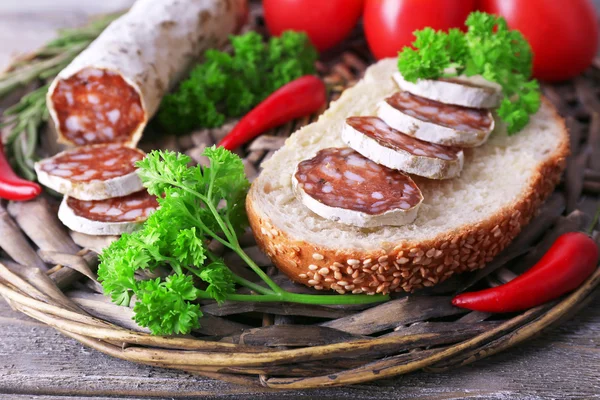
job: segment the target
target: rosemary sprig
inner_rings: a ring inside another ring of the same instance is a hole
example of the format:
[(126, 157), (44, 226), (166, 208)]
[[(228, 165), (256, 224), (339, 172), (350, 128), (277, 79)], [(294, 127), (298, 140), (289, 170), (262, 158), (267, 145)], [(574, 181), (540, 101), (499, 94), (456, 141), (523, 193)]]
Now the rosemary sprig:
[(34, 89), (23, 96), (18, 103), (4, 110), (0, 127), (11, 127), (6, 139), (5, 150), (10, 161), (17, 173), (28, 179), (35, 179), (33, 164), (35, 160), (35, 151), (41, 126), (48, 120), (48, 114), (45, 97), (48, 89), (48, 82), (52, 79), (63, 69), (103, 31), (109, 24), (121, 15), (121, 13), (107, 15), (93, 20), (83, 27), (62, 30), (58, 32), (58, 37), (27, 57), (17, 61), (0, 78), (0, 99), (29, 84), (34, 84)]

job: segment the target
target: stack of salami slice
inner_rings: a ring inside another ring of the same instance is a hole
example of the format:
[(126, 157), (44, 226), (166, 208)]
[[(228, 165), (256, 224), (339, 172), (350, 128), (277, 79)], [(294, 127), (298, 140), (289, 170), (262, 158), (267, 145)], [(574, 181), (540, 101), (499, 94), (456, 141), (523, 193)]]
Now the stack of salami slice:
[(139, 139), (144, 119), (140, 97), (119, 75), (99, 69), (85, 69), (66, 80), (58, 80), (52, 89), (49, 98), (60, 142), (76, 146), (35, 164), (39, 182), (65, 196), (59, 208), (59, 218), (70, 229), (84, 233), (98, 235), (114, 235), (135, 230), (158, 206), (156, 199), (144, 189), (136, 171), (135, 163), (144, 158), (145, 153), (135, 147)]
[(484, 144), (495, 127), (491, 109), (498, 106), (501, 98), (500, 87), (476, 77), (433, 80), (420, 80), (416, 83), (406, 82), (398, 72), (393, 77), (401, 90), (380, 102), (376, 116), (357, 116), (347, 118), (340, 137), (349, 148), (330, 148), (319, 151), (314, 158), (302, 161), (297, 167), (292, 179), (295, 194), (310, 210), (325, 218), (360, 227), (373, 227), (387, 225), (405, 225), (413, 222), (424, 197), (417, 185), (408, 174), (431, 179), (450, 179), (459, 176), (464, 164), (463, 148), (475, 147)]

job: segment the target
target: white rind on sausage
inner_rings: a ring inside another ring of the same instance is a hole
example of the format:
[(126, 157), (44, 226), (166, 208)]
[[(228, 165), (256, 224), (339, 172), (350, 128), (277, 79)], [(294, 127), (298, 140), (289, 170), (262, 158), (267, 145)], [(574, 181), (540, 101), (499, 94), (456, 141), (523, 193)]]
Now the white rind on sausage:
[(385, 100), (378, 103), (377, 116), (387, 124), (393, 128), (406, 134), (425, 141), (446, 146), (452, 146), (468, 148), (480, 146), (486, 142), (494, 127), (494, 121), (491, 112), (488, 113), (492, 123), (487, 127), (478, 131), (466, 130), (445, 126), (411, 116), (393, 107)]
[[(459, 176), (464, 164), (464, 154), (462, 150), (456, 151), (456, 157), (452, 159), (439, 157), (432, 157), (425, 155), (416, 155), (404, 150), (397, 148), (392, 148), (385, 145), (373, 138), (356, 129), (347, 122), (344, 126), (341, 137), (346, 144), (367, 158), (377, 163), (385, 166), (389, 168), (432, 179), (447, 179)], [(420, 142), (416, 138), (408, 137), (416, 142)], [(396, 131), (399, 136), (403, 134)]]
[[(318, 200), (305, 191), (303, 184), (297, 179), (300, 163), (292, 176), (292, 182), (293, 190), (297, 198), (309, 209), (316, 214), (322, 217), (336, 222), (361, 227), (377, 227), (387, 225), (397, 226), (404, 225), (411, 223), (415, 220), (423, 197), (419, 189), (409, 177), (398, 172), (402, 176), (415, 192), (420, 200), (415, 204), (405, 206), (408, 208), (393, 208), (377, 214), (362, 212), (351, 208), (354, 204), (352, 199), (346, 199), (349, 203), (347, 208), (328, 205)], [(350, 149), (324, 149), (327, 150), (348, 150), (355, 152)], [(377, 192), (382, 199), (385, 198), (385, 194)], [(355, 188), (360, 191), (360, 184)], [(358, 153), (353, 153), (358, 156), (362, 158)], [(374, 193), (368, 193), (368, 195), (374, 195)], [(368, 162), (373, 162), (365, 159)]]
[[(141, 190), (143, 186), (136, 170), (117, 177), (101, 180), (79, 181), (47, 172), (44, 168), (44, 164), (50, 163), (62, 156), (78, 150), (76, 149), (71, 149), (62, 152), (50, 158), (45, 159), (35, 163), (34, 166), (39, 182), (43, 185), (59, 193), (81, 200), (101, 200), (116, 197), (125, 196)], [(104, 145), (95, 145), (90, 146), (100, 151)], [(136, 151), (144, 155), (141, 150)]]
[(206, 49), (222, 47), (226, 42), (229, 34), (233, 33), (237, 27), (239, 15), (244, 1), (208, 0), (138, 0), (126, 14), (115, 21), (85, 50), (76, 57), (53, 81), (48, 91), (47, 100), (49, 112), (57, 127), (60, 142), (71, 144), (75, 143), (65, 137), (59, 126), (57, 113), (51, 98), (58, 82), (71, 77), (84, 69), (90, 69), (111, 71), (118, 74), (139, 94), (145, 118), (142, 124), (137, 127), (126, 144), (135, 147), (147, 122), (157, 110), (163, 96), (187, 71), (195, 59)]
[(459, 76), (445, 80), (436, 80), (420, 79), (415, 82), (410, 82), (405, 80), (400, 72), (393, 73), (393, 78), (400, 88), (413, 94), (443, 103), (475, 108), (495, 108), (499, 106), (502, 98), (501, 86), (493, 82), (488, 81), (480, 76), (471, 76), (473, 77)]
[(58, 217), (63, 224), (68, 228), (74, 231), (90, 235), (100, 235), (104, 236), (111, 235), (119, 235), (125, 233), (130, 233), (136, 231), (147, 218), (140, 218), (131, 221), (113, 222), (99, 221), (87, 218), (77, 214), (68, 204), (69, 196), (65, 196), (59, 206)]

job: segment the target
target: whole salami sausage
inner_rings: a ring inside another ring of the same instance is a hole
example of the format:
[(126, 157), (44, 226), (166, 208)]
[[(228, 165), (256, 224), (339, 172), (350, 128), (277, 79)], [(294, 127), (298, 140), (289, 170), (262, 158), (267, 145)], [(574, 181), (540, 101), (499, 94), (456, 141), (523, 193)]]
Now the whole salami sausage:
[(157, 109), (165, 92), (177, 82), (203, 50), (220, 47), (227, 41), (228, 35), (236, 30), (240, 22), (240, 16), (245, 10), (245, 0), (138, 0), (126, 14), (114, 22), (85, 50), (60, 72), (49, 88), (47, 99), (49, 111), (57, 128), (60, 142), (77, 145), (108, 143), (120, 143), (135, 147), (145, 126)]

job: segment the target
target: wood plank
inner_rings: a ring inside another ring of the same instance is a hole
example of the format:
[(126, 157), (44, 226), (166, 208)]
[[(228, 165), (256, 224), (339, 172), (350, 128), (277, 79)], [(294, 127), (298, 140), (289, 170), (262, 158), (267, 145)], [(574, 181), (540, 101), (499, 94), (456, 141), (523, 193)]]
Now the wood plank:
[[(426, 398), (431, 399), (447, 399), (467, 396), (492, 399), (521, 398), (564, 398), (568, 397), (591, 398), (598, 394), (600, 378), (600, 352), (598, 342), (600, 335), (600, 297), (573, 320), (529, 343), (478, 363), (445, 373), (435, 374), (421, 372), (389, 380), (343, 388), (303, 391), (302, 396), (311, 398), (394, 399)], [(32, 398), (38, 400), (58, 399), (63, 394), (80, 398), (113, 396), (142, 398), (151, 396), (181, 398), (200, 396), (208, 398), (255, 398), (259, 396), (256, 391), (183, 373), (138, 365), (115, 359), (85, 348), (75, 341), (62, 336), (57, 332), (11, 310), (4, 302), (0, 302), (0, 392), (11, 399)], [(278, 392), (263, 392), (261, 398), (276, 399), (283, 395)], [(292, 393), (287, 393), (286, 398), (298, 398)]]
[(411, 296), (395, 300), (392, 300), (364, 311), (323, 323), (321, 325), (327, 327), (336, 329), (353, 334), (361, 334), (366, 335), (391, 329), (402, 325), (424, 320), (457, 314), (466, 313), (466, 310), (451, 306), (450, 297), (436, 296)]

